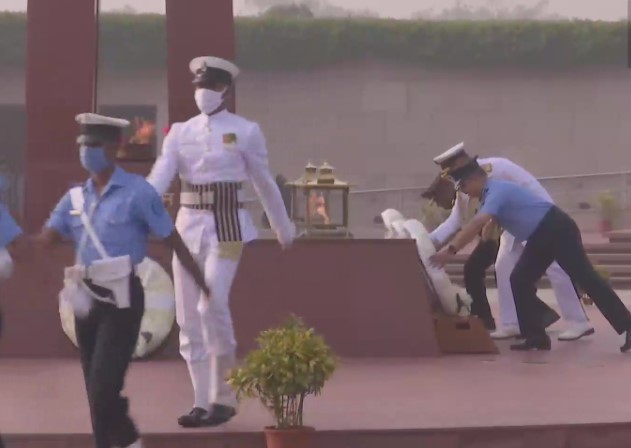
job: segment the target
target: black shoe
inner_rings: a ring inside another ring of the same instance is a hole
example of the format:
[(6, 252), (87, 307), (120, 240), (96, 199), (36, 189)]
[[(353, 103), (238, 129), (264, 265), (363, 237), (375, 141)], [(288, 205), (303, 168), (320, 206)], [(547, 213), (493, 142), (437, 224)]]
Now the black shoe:
[(488, 331), (495, 331), (496, 329), (496, 325), (495, 321), (492, 317), (490, 318), (482, 318), (483, 323), (485, 327)]
[(625, 342), (620, 348), (620, 350), (623, 354), (631, 349), (631, 329), (630, 329), (626, 331), (625, 336)]
[(207, 426), (211, 426), (212, 422), (210, 413), (204, 409), (198, 407), (194, 407), (189, 413), (182, 416), (178, 418), (178, 424), (185, 428), (195, 428)]
[(232, 407), (218, 404), (211, 405), (211, 410), (209, 414), (209, 420), (211, 426), (217, 426), (226, 423), (232, 419), (236, 414), (236, 409)]
[(560, 316), (557, 312), (550, 308), (545, 313), (542, 319), (542, 323), (544, 328), (547, 328), (555, 323), (560, 320)]
[(510, 349), (514, 351), (523, 351), (540, 350), (547, 351), (551, 350), (551, 341), (548, 335), (540, 337), (527, 339), (522, 343), (511, 345)]

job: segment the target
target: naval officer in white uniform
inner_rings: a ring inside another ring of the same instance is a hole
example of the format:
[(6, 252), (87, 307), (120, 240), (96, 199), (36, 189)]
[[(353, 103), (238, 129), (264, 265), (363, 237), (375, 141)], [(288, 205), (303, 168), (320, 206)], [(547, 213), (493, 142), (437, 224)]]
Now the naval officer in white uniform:
[[(514, 337), (520, 335), (520, 330), (510, 281), (510, 277), (516, 264), (524, 250), (524, 243), (516, 242), (514, 236), (503, 230), (501, 237), (495, 265), (499, 301), (501, 328), (491, 334), (494, 338), (501, 339)], [(561, 313), (569, 327), (559, 335), (559, 340), (566, 341), (576, 340), (595, 332), (588, 320), (575, 287), (566, 272), (555, 261), (546, 272), (552, 285)], [(517, 183), (543, 199), (554, 202), (547, 191), (531, 173), (505, 158), (493, 157), (478, 160), (479, 165), (483, 167), (490, 178)], [(459, 191), (451, 214), (430, 236), (438, 246), (442, 246), (449, 242), (460, 228), (464, 225), (461, 214), (465, 210), (470, 199), (467, 195)], [(460, 143), (435, 158), (434, 162), (447, 172), (467, 164), (472, 159), (465, 151), (464, 143)], [(543, 309), (542, 315), (552, 316), (551, 310), (541, 301), (536, 305)], [(557, 320), (549, 319), (545, 323), (546, 327)]]
[(188, 247), (204, 270), (207, 282), (211, 290), (211, 298), (206, 307), (198, 287), (175, 257), (173, 261), (177, 321), (180, 328), (180, 352), (187, 363), (194, 391), (193, 409), (177, 420), (182, 427), (214, 426), (227, 422), (236, 414), (236, 397), (224, 378), (235, 363), (236, 343), (229, 306), (229, 295), (237, 269), (243, 244), (256, 238), (257, 232), (250, 216), (242, 206), (242, 184), (248, 180), (252, 182), (278, 240), (284, 248), (290, 246), (295, 236), (295, 229), (289, 218), (278, 187), (270, 173), (266, 143), (259, 125), (226, 110), (233, 83), (240, 70), (231, 61), (211, 56), (194, 58), (189, 65), (194, 77), (194, 99), (201, 113), (186, 122), (173, 124), (164, 142), (162, 152), (147, 180), (162, 194), (166, 193), (176, 174), (181, 180), (180, 209), (175, 223)]

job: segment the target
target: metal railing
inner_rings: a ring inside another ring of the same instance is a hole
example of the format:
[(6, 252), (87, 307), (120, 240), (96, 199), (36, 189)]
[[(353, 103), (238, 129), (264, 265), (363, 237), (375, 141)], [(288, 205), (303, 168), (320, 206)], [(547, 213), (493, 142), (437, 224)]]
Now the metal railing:
[[(605, 192), (611, 193), (614, 197), (619, 211), (617, 220), (615, 224), (617, 228), (631, 227), (631, 172), (614, 172), (608, 173), (546, 177), (538, 179), (560, 206), (572, 215), (584, 232), (598, 231), (601, 214), (599, 200), (599, 195)], [(420, 218), (425, 201), (421, 196), (428, 186), (356, 190), (351, 191), (349, 216), (351, 228), (355, 236), (366, 237), (382, 234), (382, 225), (374, 220), (387, 208), (394, 208), (411, 218)], [(24, 178), (19, 172), (3, 172), (8, 180), (8, 191), (0, 193), (0, 197), (17, 216), (21, 216), (24, 202)], [(261, 227), (263, 210), (257, 198), (251, 193), (246, 201), (246, 207), (252, 214), (255, 223)]]
[[(584, 232), (598, 232), (601, 219), (599, 196), (607, 191), (614, 196), (618, 209), (617, 219), (615, 223), (616, 228), (631, 227), (631, 172), (614, 172), (608, 173), (545, 177), (538, 179), (560, 207), (567, 211), (577, 222)], [(395, 208), (409, 218), (421, 218), (423, 204), (427, 201), (420, 196), (428, 186), (413, 187), (357, 190), (351, 192), (349, 211), (351, 227), (355, 236), (373, 236), (382, 234), (383, 226), (375, 220), (386, 208)], [(256, 222), (263, 212), (257, 198), (253, 197), (247, 200), (247, 208), (251, 211)]]

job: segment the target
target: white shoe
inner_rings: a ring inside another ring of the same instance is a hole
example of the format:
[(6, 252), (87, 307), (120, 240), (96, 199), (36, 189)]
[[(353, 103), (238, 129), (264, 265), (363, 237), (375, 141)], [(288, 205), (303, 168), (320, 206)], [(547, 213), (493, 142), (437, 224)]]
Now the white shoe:
[(521, 334), (518, 327), (508, 327), (504, 328), (501, 328), (491, 333), (490, 334), (491, 338), (497, 340), (510, 339), (515, 338)]
[(582, 338), (586, 336), (594, 334), (595, 330), (588, 322), (583, 323), (572, 323), (570, 327), (566, 330), (561, 333), (558, 337), (558, 341), (574, 341)]
[(134, 442), (126, 447), (123, 448), (143, 448), (143, 445), (141, 439), (139, 438)]

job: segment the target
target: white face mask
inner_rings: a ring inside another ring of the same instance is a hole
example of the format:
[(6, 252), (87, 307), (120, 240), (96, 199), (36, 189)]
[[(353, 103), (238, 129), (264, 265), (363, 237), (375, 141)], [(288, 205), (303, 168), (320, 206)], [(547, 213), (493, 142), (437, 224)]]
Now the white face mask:
[(225, 90), (218, 92), (208, 89), (197, 89), (195, 92), (195, 101), (198, 108), (201, 112), (208, 115), (214, 112), (222, 105), (223, 101), (223, 95)]

